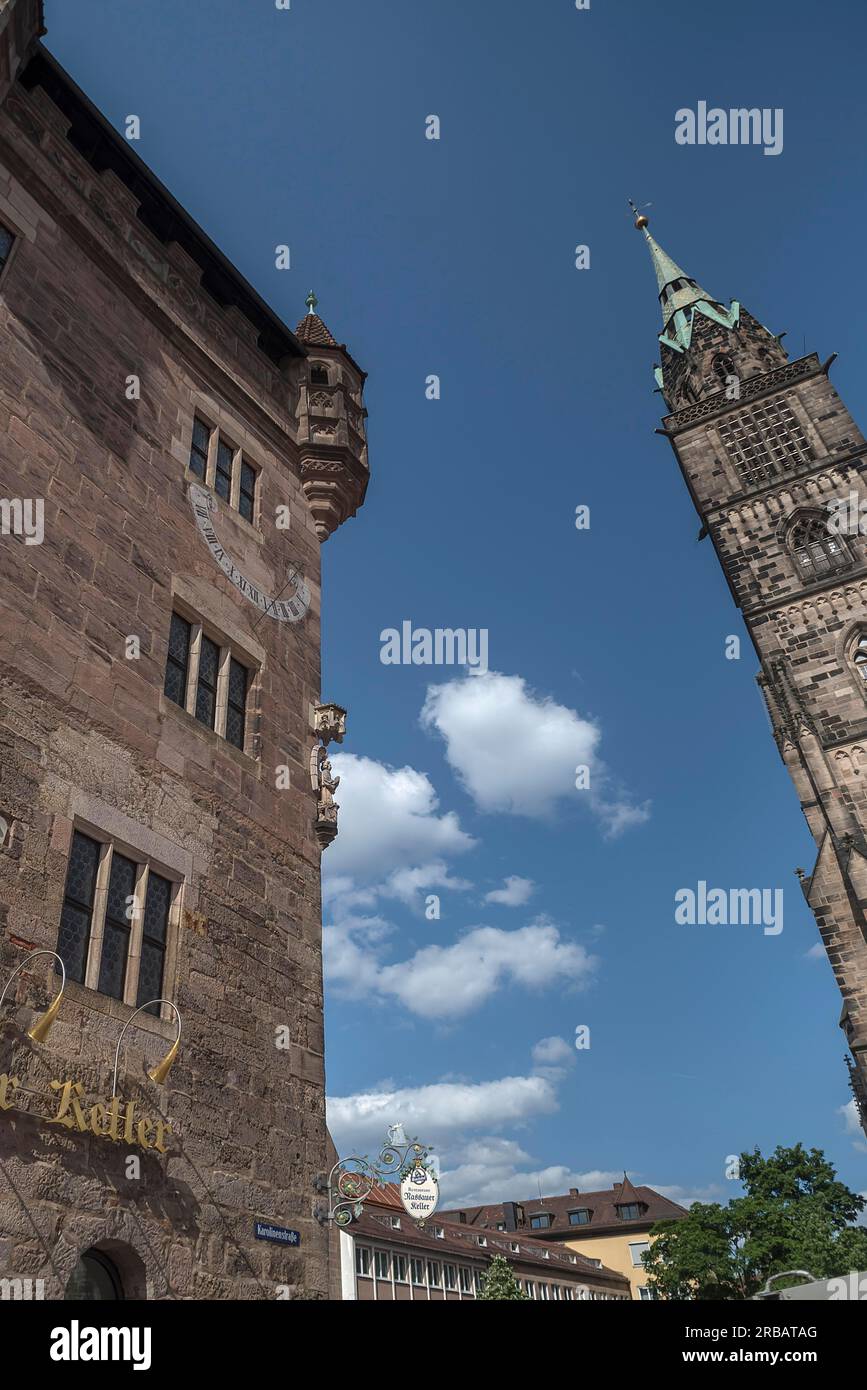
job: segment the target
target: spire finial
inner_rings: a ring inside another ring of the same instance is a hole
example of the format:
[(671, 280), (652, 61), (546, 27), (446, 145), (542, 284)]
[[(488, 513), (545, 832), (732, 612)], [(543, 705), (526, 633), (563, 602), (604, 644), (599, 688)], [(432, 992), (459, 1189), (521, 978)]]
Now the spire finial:
[(314, 292), (311, 289), (304, 303), (307, 305), (309, 315), (313, 315), (319, 302)]
[[(627, 199), (635, 220), (634, 225), (636, 229), (642, 230), (648, 226), (649, 220), (635, 204), (631, 198)], [(647, 202), (643, 207), (653, 206), (651, 202)]]

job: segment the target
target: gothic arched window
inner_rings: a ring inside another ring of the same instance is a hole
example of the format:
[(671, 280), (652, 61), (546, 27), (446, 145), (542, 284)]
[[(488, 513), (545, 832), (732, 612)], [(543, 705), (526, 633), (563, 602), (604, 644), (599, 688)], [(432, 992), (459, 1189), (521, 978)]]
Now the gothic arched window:
[(714, 373), (725, 386), (728, 378), (736, 376), (737, 374), (733, 358), (727, 354), (718, 354), (714, 359), (712, 364)]
[(811, 582), (828, 574), (850, 567), (853, 563), (853, 556), (844, 538), (828, 529), (828, 515), (810, 513), (798, 517), (789, 530), (787, 538), (788, 548), (794, 559), (798, 572), (806, 582)]
[(310, 379), (312, 385), (329, 385), (329, 380), (328, 369), (321, 363), (316, 363), (311, 366)]
[(851, 652), (851, 657), (852, 663), (862, 680), (867, 682), (867, 633), (862, 632), (858, 636)]

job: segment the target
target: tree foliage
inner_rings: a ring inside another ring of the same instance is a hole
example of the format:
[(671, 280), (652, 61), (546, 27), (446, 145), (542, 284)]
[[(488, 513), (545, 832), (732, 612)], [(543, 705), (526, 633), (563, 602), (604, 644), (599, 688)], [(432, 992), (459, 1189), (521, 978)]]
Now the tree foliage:
[(801, 1268), (820, 1280), (843, 1275), (853, 1270), (867, 1271), (867, 1229), (852, 1224), (865, 1207), (865, 1200), (842, 1184), (822, 1151), (797, 1145), (788, 1149), (780, 1146), (766, 1159), (758, 1149), (740, 1155), (740, 1179), (745, 1193), (723, 1206), (717, 1203), (694, 1203), (685, 1219), (657, 1223), (650, 1232), (655, 1238), (644, 1258), (649, 1284), (660, 1297), (672, 1299), (747, 1299), (760, 1290), (771, 1275)]
[(499, 1255), (492, 1258), (488, 1270), (482, 1279), (482, 1286), (479, 1297), (484, 1300), (527, 1300), (527, 1295), (521, 1289), (506, 1259)]

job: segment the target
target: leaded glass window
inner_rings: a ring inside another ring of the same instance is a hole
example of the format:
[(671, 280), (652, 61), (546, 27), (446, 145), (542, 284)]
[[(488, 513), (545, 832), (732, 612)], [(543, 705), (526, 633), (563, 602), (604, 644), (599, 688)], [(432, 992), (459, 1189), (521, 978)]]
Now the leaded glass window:
[(222, 439), (218, 441), (214, 487), (219, 496), (228, 501), (231, 499), (234, 450)]
[(246, 707), (248, 676), (248, 669), (231, 657), (229, 670), (228, 699), (226, 730), (226, 739), (243, 751), (245, 739)]
[(216, 706), (220, 651), (216, 643), (202, 634), (199, 658), (195, 718), (213, 730), (216, 723)]
[[(172, 883), (155, 872), (149, 871), (143, 918), (143, 931), (136, 1005), (159, 999), (162, 995), (169, 916), (172, 899)], [(159, 1006), (154, 1004), (146, 1011), (155, 1015), (159, 1015)]]
[(98, 992), (123, 1000), (125, 986), (131, 924), (134, 908), (137, 865), (119, 852), (113, 852), (111, 861), (98, 985)]
[(238, 509), (241, 515), (247, 520), (252, 523), (254, 515), (256, 475), (255, 470), (242, 459), (240, 470), (240, 485)]
[(168, 654), (164, 685), (164, 694), (179, 705), (185, 708), (191, 636), (191, 624), (174, 612), (171, 619)]
[(799, 571), (805, 582), (810, 582), (850, 566), (854, 560), (845, 539), (828, 529), (828, 516), (806, 515), (797, 519), (790, 529), (788, 535), (788, 545)]
[(99, 843), (75, 830), (73, 837), (67, 872), (65, 892), (57, 943), (57, 952), (64, 962), (68, 979), (80, 983), (84, 982), (92, 923), (96, 877), (99, 863), (100, 847)]
[(209, 448), (212, 431), (213, 430), (198, 417), (194, 418), (191, 451), (189, 465), (190, 471), (203, 480), (206, 479), (208, 464)]
[(257, 483), (257, 471), (243, 456), (241, 451), (230, 439), (225, 437), (221, 428), (209, 424), (196, 414), (193, 419), (189, 464), (189, 471), (207, 485), (226, 503), (252, 524), (255, 512), (255, 498)]
[[(176, 919), (177, 885), (147, 862), (144, 856), (131, 857), (110, 842), (104, 843), (76, 829), (72, 837), (57, 949), (67, 969), (67, 978), (130, 1005), (141, 1005), (162, 997), (170, 928)], [(157, 1004), (148, 1011), (158, 1016), (161, 1010)]]
[(248, 666), (233, 655), (231, 649), (203, 632), (201, 625), (172, 614), (164, 688), (166, 696), (203, 724), (243, 752), (246, 744), (247, 703), (254, 673)]
[(750, 487), (759, 487), (781, 476), (804, 467), (814, 459), (812, 447), (803, 427), (786, 399), (770, 399), (760, 403), (719, 424), (719, 433), (728, 454), (744, 483)]

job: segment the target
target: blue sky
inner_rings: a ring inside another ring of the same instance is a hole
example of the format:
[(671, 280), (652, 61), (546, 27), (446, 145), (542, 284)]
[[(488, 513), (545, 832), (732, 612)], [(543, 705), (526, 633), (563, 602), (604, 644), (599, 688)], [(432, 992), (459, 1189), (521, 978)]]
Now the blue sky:
[[(653, 234), (714, 296), (739, 299), (798, 354), (839, 352), (834, 383), (858, 417), (867, 350), (850, 291), (862, 278), (865, 189), (861, 177), (867, 97), (862, 71), (867, 12), (855, 3), (735, 0), (723, 7), (597, 0), (583, 13), (569, 0), (400, 5), (396, 0), (312, 0), (191, 3), (47, 0), (48, 47), (114, 124), (141, 116), (140, 155), (290, 325), (313, 286), (325, 321), (366, 369), (372, 480), (365, 507), (324, 548), (324, 696), (350, 706), (349, 736), (340, 757), (341, 835), (326, 856), (330, 882), (327, 1066), (338, 1144), (369, 1149), (396, 1118), (439, 1150), (449, 1201), (517, 1197), (606, 1183), (621, 1171), (678, 1195), (735, 1195), (723, 1172), (727, 1154), (799, 1141), (824, 1148), (852, 1187), (865, 1190), (865, 1148), (848, 1129), (839, 996), (793, 870), (812, 867), (813, 844), (767, 726), (748, 641), (738, 662), (724, 659), (725, 637), (744, 632), (709, 543), (696, 544), (698, 523), (668, 444), (653, 433), (662, 411), (652, 378), (658, 320), (655, 280), (624, 200), (650, 201)], [(469, 679), (456, 669), (382, 665), (379, 632), (407, 620), (419, 627), (487, 628), (491, 675)], [(713, 886), (784, 888), (784, 932), (676, 925), (673, 894), (703, 879)], [(675, 144), (675, 110), (697, 104), (784, 108), (784, 152)], [(510, 878), (533, 882), (525, 902), (485, 901)], [(574, 790), (571, 768), (588, 749), (594, 792)], [(291, 245), (292, 270), (274, 269), (275, 244)], [(425, 919), (424, 892), (441, 896), (441, 919)], [(575, 245), (590, 245), (590, 270), (575, 270)], [(427, 115), (440, 116), (441, 140), (424, 139)], [(577, 505), (591, 507), (590, 531), (574, 528)], [(573, 1048), (577, 1025), (590, 1026), (590, 1049)], [(429, 375), (441, 377), (441, 399), (425, 399)]]

